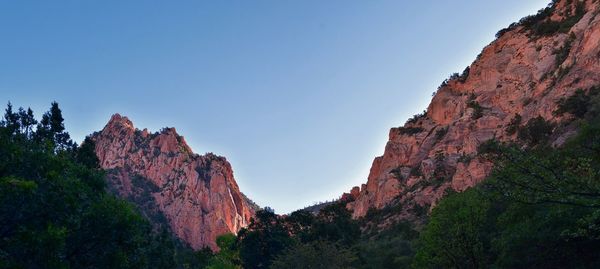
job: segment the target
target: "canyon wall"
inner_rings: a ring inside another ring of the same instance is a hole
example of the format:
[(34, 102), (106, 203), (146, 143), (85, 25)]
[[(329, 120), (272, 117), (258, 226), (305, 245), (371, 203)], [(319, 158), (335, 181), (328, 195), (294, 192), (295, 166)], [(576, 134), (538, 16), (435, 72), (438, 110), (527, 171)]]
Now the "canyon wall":
[(166, 128), (156, 133), (136, 129), (128, 118), (115, 113), (102, 131), (96, 133), (91, 136), (96, 144), (96, 152), (102, 168), (107, 170), (108, 189), (135, 203), (153, 224), (165, 226), (184, 242), (196, 250), (206, 246), (216, 249), (215, 237), (224, 233), (235, 233), (241, 228), (246, 226), (256, 210), (256, 206), (241, 193), (234, 178), (231, 166), (225, 158), (210, 153), (201, 156), (193, 153), (182, 136), (179, 136), (174, 128)]
[(473, 63), (461, 74), (455, 74), (439, 87), (425, 113), (417, 115), (401, 127), (391, 129), (384, 154), (373, 161), (367, 183), (360, 187), (360, 191), (354, 190), (353, 201), (346, 206), (353, 211), (354, 218), (364, 216), (370, 208), (380, 209), (393, 203), (401, 203), (430, 208), (449, 190), (462, 191), (482, 181), (492, 169), (492, 165), (477, 157), (477, 148), (481, 143), (494, 138), (503, 141), (516, 141), (517, 133), (510, 131), (511, 127), (518, 127), (539, 116), (558, 125), (557, 135), (551, 138), (555, 145), (559, 145), (575, 131), (568, 128), (569, 116), (557, 116), (553, 114), (557, 107), (557, 101), (574, 93), (576, 89), (587, 89), (600, 84), (600, 5), (598, 1), (560, 0), (536, 16), (529, 17), (499, 32), (497, 39), (485, 48)]

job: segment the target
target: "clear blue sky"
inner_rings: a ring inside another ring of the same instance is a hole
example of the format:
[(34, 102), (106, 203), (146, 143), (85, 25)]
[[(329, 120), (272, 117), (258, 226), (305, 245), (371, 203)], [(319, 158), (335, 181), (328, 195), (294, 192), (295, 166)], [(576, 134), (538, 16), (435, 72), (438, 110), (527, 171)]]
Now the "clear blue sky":
[(375, 1), (322, 0), (222, 1), (108, 1), (91, 0), (52, 1), (0, 0), (0, 102), (12, 101), (15, 106), (31, 106), (39, 117), (54, 99), (62, 106), (67, 128), (77, 141), (94, 131), (100, 130), (112, 114), (117, 112), (127, 116), (139, 127), (155, 131), (165, 126), (174, 126), (197, 153), (213, 152), (225, 156), (232, 163), (237, 181), (243, 192), (262, 206), (270, 206), (283, 213), (320, 201), (336, 198), (351, 187), (365, 182), (373, 158), (383, 153), (389, 128), (402, 125), (408, 117), (425, 109), (435, 88), (451, 73), (462, 71), (493, 38), (497, 30), (545, 6), (549, 0)]

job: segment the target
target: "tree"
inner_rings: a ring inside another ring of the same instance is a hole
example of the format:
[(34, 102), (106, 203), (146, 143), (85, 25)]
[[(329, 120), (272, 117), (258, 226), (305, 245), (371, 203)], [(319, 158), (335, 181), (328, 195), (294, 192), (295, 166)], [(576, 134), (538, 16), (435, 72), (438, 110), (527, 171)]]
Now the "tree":
[(65, 130), (64, 123), (64, 119), (62, 116), (62, 112), (59, 107), (57, 102), (52, 102), (51, 105), (50, 111), (48, 112), (49, 118), (49, 122), (50, 130), (51, 132), (56, 134), (61, 133)]
[(495, 225), (491, 216), (491, 203), (475, 189), (471, 189), (459, 194), (454, 194), (445, 198), (433, 209), (429, 222), (424, 228), (419, 239), (419, 249), (415, 257), (415, 265), (419, 268), (484, 268), (489, 267), (492, 257), (490, 250), (491, 244), (491, 231)]
[(488, 148), (484, 151), (483, 157), (495, 161), (495, 168), (486, 185), (503, 196), (522, 203), (533, 204), (551, 203), (587, 207), (600, 208), (600, 143), (600, 126), (586, 126), (580, 130), (580, 134), (561, 149), (551, 150), (542, 148), (530, 150), (524, 150), (514, 145), (499, 143), (495, 141), (487, 141), (482, 147)]
[(354, 264), (357, 260), (356, 254), (349, 250), (337, 244), (326, 241), (319, 240), (304, 244), (296, 244), (287, 249), (280, 255), (275, 258), (270, 268), (287, 268), (292, 269), (317, 268), (340, 269), (348, 269), (355, 268)]
[(297, 238), (302, 242), (307, 242), (310, 238), (313, 231), (312, 227), (316, 221), (314, 215), (310, 212), (303, 210), (298, 210), (293, 212), (288, 216), (284, 220), (283, 224), (285, 228), (289, 233)]
[(85, 139), (75, 152), (75, 159), (77, 162), (90, 168), (99, 168), (99, 160), (96, 155), (95, 150), (95, 143), (90, 137), (86, 137)]
[(566, 113), (569, 113), (578, 118), (583, 118), (588, 111), (590, 103), (591, 97), (584, 92), (583, 89), (577, 89), (574, 94), (566, 98), (562, 98), (557, 102), (558, 108), (554, 112), (555, 115), (561, 116)]
[(371, 269), (383, 269), (410, 268), (414, 254), (414, 241), (418, 236), (418, 232), (413, 229), (415, 226), (414, 224), (406, 221), (400, 221), (384, 229), (377, 228), (374, 232), (363, 234), (362, 239), (357, 245), (359, 257), (362, 262), (360, 268)]
[(13, 112), (12, 105), (9, 101), (5, 110), (3, 125), (10, 134), (12, 134), (16, 133), (20, 129), (19, 118), (19, 114)]
[(350, 211), (346, 208), (344, 203), (333, 203), (320, 210), (319, 214), (317, 216), (317, 220), (313, 226), (312, 239), (315, 240), (319, 239), (339, 243), (345, 246), (349, 246), (355, 243), (360, 236), (360, 228), (357, 222), (353, 220)]
[(522, 140), (527, 145), (531, 147), (538, 146), (543, 146), (547, 143), (549, 138), (552, 133), (554, 128), (554, 124), (545, 120), (543, 117), (539, 116), (528, 121), (526, 125), (522, 127), (518, 131), (518, 138)]
[(244, 268), (269, 268), (273, 258), (281, 253), (285, 249), (293, 243), (293, 240), (290, 236), (288, 231), (284, 228), (282, 220), (278, 216), (271, 212), (263, 210), (259, 210), (255, 215), (247, 229), (239, 231), (240, 245), (240, 256)]
[(65, 132), (64, 121), (62, 114), (62, 112), (59, 107), (58, 103), (52, 101), (50, 110), (43, 115), (41, 120), (37, 127), (35, 136), (38, 141), (42, 141), (45, 143), (50, 143), (52, 147), (58, 150), (73, 150), (76, 145), (72, 141), (68, 132)]
[(239, 251), (237, 248), (237, 240), (235, 235), (229, 233), (218, 236), (216, 240), (217, 245), (221, 250), (214, 256), (213, 256), (209, 262), (209, 265), (205, 268), (212, 269), (232, 269), (243, 268), (239, 265), (241, 264)]
[(19, 108), (19, 116), (21, 131), (25, 136), (30, 137), (33, 126), (37, 125), (37, 121), (34, 117), (33, 112), (29, 107), (26, 112), (23, 108)]
[[(93, 142), (89, 141), (84, 147), (75, 149), (75, 144), (68, 145), (74, 154), (67, 153), (62, 145), (55, 143), (52, 136), (40, 137), (37, 129), (35, 136), (28, 135), (28, 128), (35, 124), (32, 111), (20, 109), (18, 113), (13, 113), (10, 104), (4, 119), (0, 125), (0, 268), (177, 268), (174, 258), (174, 241), (169, 235), (155, 233), (147, 220), (142, 217), (132, 205), (107, 193), (104, 188), (104, 173), (99, 170), (93, 149)], [(63, 117), (52, 116), (52, 112), (58, 116), (56, 103), (54, 111), (46, 113), (40, 124), (47, 133), (52, 135), (51, 118), (55, 119), (54, 130), (68, 138), (68, 133), (59, 127)], [(16, 123), (24, 128), (14, 128)]]

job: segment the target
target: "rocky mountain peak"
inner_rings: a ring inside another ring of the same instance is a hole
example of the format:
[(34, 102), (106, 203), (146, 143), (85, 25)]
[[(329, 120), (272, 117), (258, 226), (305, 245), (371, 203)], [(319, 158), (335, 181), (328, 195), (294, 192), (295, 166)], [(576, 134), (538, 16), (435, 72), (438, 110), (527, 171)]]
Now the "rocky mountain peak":
[(118, 113), (114, 113), (111, 117), (105, 128), (117, 129), (121, 128), (134, 129), (134, 125), (133, 124), (127, 117), (123, 116), (122, 116)]
[(233, 175), (233, 170), (225, 158), (211, 153), (204, 155), (195, 154), (174, 128), (163, 128), (160, 132), (150, 133), (145, 129), (141, 131), (135, 128), (132, 122), (126, 117), (114, 114), (102, 131), (92, 135), (92, 139), (96, 142), (96, 152), (102, 168), (108, 170), (108, 185), (110, 190), (136, 204), (153, 223), (170, 230), (184, 242), (196, 249), (206, 246), (216, 249), (215, 238), (222, 233), (236, 232), (247, 225), (257, 207), (241, 193)]
[(380, 209), (391, 204), (405, 204), (406, 216), (410, 215), (411, 208), (432, 208), (447, 190), (462, 191), (476, 184), (485, 178), (491, 170), (491, 164), (477, 158), (477, 147), (487, 140), (515, 141), (519, 139), (517, 132), (509, 130), (523, 128), (531, 120), (539, 117), (561, 128), (555, 130), (556, 135), (552, 138), (554, 145), (559, 145), (573, 133), (568, 116), (556, 116), (557, 102), (562, 98), (569, 97), (578, 89), (587, 90), (600, 84), (600, 16), (600, 4), (594, 0), (560, 0), (541, 10), (538, 14), (527, 17), (498, 32), (496, 40), (484, 48), (474, 62), (461, 73), (454, 74), (440, 85), (426, 111), (411, 118), (402, 127), (391, 128), (384, 154), (374, 159), (366, 185), (362, 186), (354, 202), (348, 203), (348, 208), (353, 210), (354, 217), (364, 216), (370, 208)]

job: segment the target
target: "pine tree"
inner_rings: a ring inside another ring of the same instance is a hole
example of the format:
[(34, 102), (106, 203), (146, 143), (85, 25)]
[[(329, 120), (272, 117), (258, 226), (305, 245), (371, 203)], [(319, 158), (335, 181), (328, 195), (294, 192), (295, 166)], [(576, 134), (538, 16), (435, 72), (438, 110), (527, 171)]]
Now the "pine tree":
[(12, 105), (10, 102), (8, 102), (4, 117), (4, 125), (11, 134), (12, 134), (18, 131), (20, 127), (19, 124), (19, 116), (18, 114), (13, 112)]
[(34, 117), (33, 112), (29, 107), (26, 112), (23, 108), (19, 108), (19, 112), (18, 112), (20, 123), (21, 132), (27, 136), (28, 138), (30, 135), (31, 131), (33, 127), (37, 122)]

